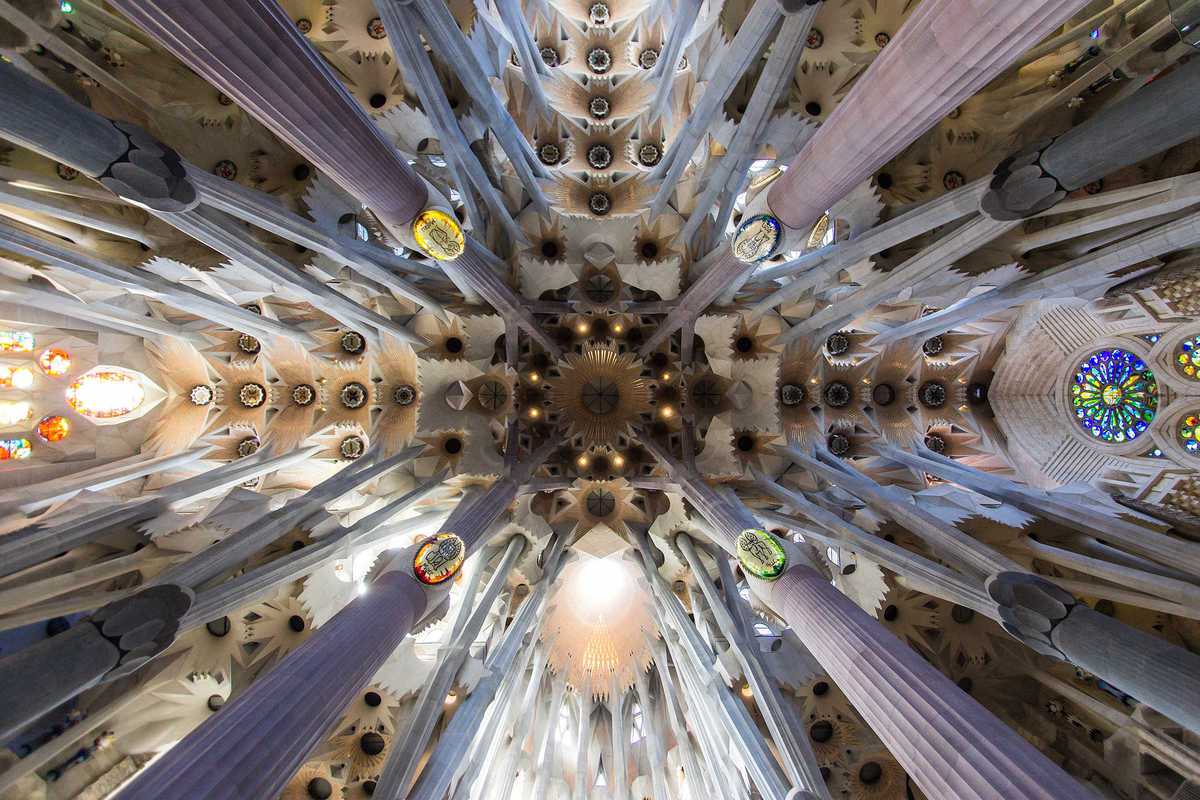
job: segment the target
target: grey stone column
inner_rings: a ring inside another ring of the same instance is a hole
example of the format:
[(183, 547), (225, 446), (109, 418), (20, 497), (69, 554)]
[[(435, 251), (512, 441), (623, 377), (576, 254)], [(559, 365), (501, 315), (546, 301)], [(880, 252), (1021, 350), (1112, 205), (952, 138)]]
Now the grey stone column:
[(304, 37), (279, 4), (273, 0), (116, 0), (111, 4), (199, 74), (370, 208), (384, 224), (407, 239), (409, 224), (426, 205), (428, 189)]
[(5, 109), (0, 118), (0, 137), (59, 161), (91, 177), (122, 198), (159, 211), (176, 212), (193, 208), (198, 202), (196, 190), (189, 180), (178, 154), (132, 123), (113, 121), (91, 111), (50, 86), (21, 71), (11, 63), (0, 61), (0, 104)]
[(0, 741), (7, 741), (23, 727), (79, 693), (103, 681), (128, 675), (169, 647), (174, 640), (179, 621), (192, 602), (191, 593), (177, 586), (159, 586), (147, 589), (103, 607), (89, 618), (80, 621), (68, 631), (25, 648), (0, 660)]
[(1195, 137), (1200, 127), (1200, 60), (1178, 65), (1170, 74), (1154, 81), (1120, 102), (1107, 106), (1084, 122), (1055, 139), (1036, 143), (1007, 159), (997, 167), (991, 189), (982, 201), (982, 209), (995, 219), (1012, 220), (1024, 218), (1051, 208), (1071, 192), (1129, 165), (1134, 164)]
[(478, 573), (468, 589), (451, 633), (452, 638), (436, 668), (426, 681), (417, 700), (408, 729), (392, 748), (379, 779), (381, 786), (410, 786), (435, 725), (442, 712), (445, 699), (469, 653), (469, 648), (478, 636), (506, 582), (509, 573), (526, 548), (526, 540), (519, 535), (510, 539), (478, 602), (473, 604), (475, 585), (478, 581)]
[(793, 161), (788, 171), (768, 189), (768, 212), (786, 227), (807, 233), (809, 228), (835, 203), (960, 104), (980, 90), (1026, 50), (1063, 24), (1087, 0), (1026, 0), (1016, 3), (998, 3), (985, 0), (926, 0), (918, 6), (825, 123)]
[(988, 583), (988, 591), (999, 606), (1003, 625), (1008, 632), (1038, 652), (1073, 664), (1105, 680), (1193, 731), (1200, 732), (1200, 656), (1099, 613), (1045, 579), (1027, 574), (1004, 572), (993, 576)]
[(478, 683), (447, 725), (414, 786), (406, 792), (406, 786), (379, 784), (376, 796), (384, 800), (432, 800), (443, 797), (465, 765), (470, 745), (478, 733), (485, 713), (517, 659), (518, 654), (525, 644), (525, 637), (541, 621), (541, 609), (560, 566), (565, 538), (555, 535), (542, 553), (545, 567), (542, 579), (527, 597), (494, 651), (484, 662), (489, 674)]
[(151, 765), (118, 795), (119, 800), (163, 800), (171, 798), (274, 798), (327, 734), (354, 696), (362, 690), (427, 609), (427, 589), (408, 571), (395, 570), (382, 576), (284, 660)]
[[(931, 800), (991, 800), (998, 796), (1042, 800), (1085, 800), (1092, 796), (1032, 746), (966, 694), (805, 563), (801, 551), (789, 542), (777, 542), (785, 554), (786, 572), (769, 582), (746, 574), (752, 589), (793, 629), (878, 736)], [(736, 526), (751, 512), (730, 494), (724, 494), (720, 505), (701, 502), (698, 506), (722, 534)], [(694, 485), (690, 482), (683, 486), (690, 502)], [(740, 505), (740, 515), (725, 511)], [(672, 475), (684, 473), (674, 464)], [(709, 486), (706, 493), (718, 494)]]

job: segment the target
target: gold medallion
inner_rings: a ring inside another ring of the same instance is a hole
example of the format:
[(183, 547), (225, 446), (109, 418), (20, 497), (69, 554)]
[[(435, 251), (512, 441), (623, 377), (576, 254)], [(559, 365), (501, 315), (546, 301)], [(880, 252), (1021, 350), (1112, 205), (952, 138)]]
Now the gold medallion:
[(426, 209), (419, 214), (413, 223), (413, 236), (419, 246), (425, 253), (438, 260), (455, 260), (465, 251), (465, 236), (457, 220), (452, 216), (436, 209)]
[(465, 544), (461, 538), (454, 533), (442, 532), (426, 540), (418, 549), (414, 557), (413, 567), (414, 573), (421, 582), (430, 585), (437, 585), (454, 576), (461, 567), (465, 559), (466, 551)]
[(735, 257), (743, 263), (752, 264), (763, 261), (774, 253), (782, 237), (782, 226), (774, 217), (764, 214), (751, 217), (740, 225), (733, 239), (732, 246)]

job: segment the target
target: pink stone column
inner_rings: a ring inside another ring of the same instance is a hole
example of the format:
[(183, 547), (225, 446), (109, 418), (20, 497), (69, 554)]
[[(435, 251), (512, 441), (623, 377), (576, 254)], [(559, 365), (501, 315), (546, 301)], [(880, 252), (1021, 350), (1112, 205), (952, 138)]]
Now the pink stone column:
[(756, 591), (785, 619), (872, 729), (930, 800), (1094, 800), (1094, 795), (978, 703), (808, 566), (794, 566), (772, 584), (752, 579)]
[(398, 570), (385, 574), (280, 663), (147, 768), (118, 795), (119, 800), (215, 799), (224, 798), (243, 800), (274, 798), (329, 732), (347, 706), (394, 651), (426, 609), (426, 589), (409, 572)]
[(767, 204), (771, 214), (788, 227), (806, 232), (828, 209), (946, 115), (993, 80), (1021, 54), (1063, 24), (1074, 13), (1087, 4), (1085, 0), (923, 0), (816, 134), (793, 160), (787, 172), (768, 189)]
[(113, 0), (111, 4), (206, 80), (213, 84), (373, 211), (397, 235), (407, 237), (411, 221), (426, 206), (427, 188), (297, 28), (276, 0)]

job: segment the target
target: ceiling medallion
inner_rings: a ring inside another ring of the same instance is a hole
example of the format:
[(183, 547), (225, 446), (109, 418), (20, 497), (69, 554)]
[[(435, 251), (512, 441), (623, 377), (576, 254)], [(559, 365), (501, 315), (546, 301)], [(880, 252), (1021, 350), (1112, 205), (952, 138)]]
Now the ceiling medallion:
[(782, 546), (768, 533), (760, 529), (746, 529), (741, 532), (736, 541), (735, 552), (742, 567), (745, 571), (763, 580), (771, 581), (777, 579), (785, 570), (787, 563), (787, 555)]
[(426, 540), (418, 549), (414, 557), (413, 570), (418, 580), (428, 585), (437, 585), (453, 577), (461, 567), (465, 559), (465, 544), (459, 536), (450, 532), (442, 532)]
[(769, 215), (761, 214), (752, 217), (741, 224), (734, 237), (732, 245), (734, 255), (740, 261), (747, 264), (755, 264), (765, 260), (774, 254), (782, 237), (782, 227), (778, 220)]
[(420, 213), (413, 223), (413, 235), (417, 243), (425, 253), (438, 260), (455, 260), (465, 251), (465, 237), (457, 220), (445, 212), (435, 209), (428, 209)]
[(559, 368), (560, 375), (550, 382), (550, 397), (552, 406), (569, 426), (570, 435), (581, 435), (586, 446), (599, 446), (615, 441), (619, 434), (626, 433), (642, 413), (649, 410), (650, 389), (641, 375), (643, 368), (642, 362), (630, 353), (620, 354), (608, 348), (590, 347), (580, 354), (568, 354)]

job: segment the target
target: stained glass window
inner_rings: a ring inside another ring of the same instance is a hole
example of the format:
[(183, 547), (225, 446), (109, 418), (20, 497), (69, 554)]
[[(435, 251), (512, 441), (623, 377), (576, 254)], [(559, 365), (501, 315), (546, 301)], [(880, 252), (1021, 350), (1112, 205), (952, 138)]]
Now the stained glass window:
[(1189, 414), (1182, 419), (1179, 426), (1178, 435), (1185, 449), (1191, 453), (1200, 454), (1200, 415), (1196, 414)]
[(24, 331), (0, 330), (0, 352), (7, 353), (25, 353), (32, 352), (34, 348), (34, 335), (30, 332)]
[(1079, 424), (1093, 436), (1105, 442), (1120, 443), (1133, 440), (1145, 432), (1156, 413), (1158, 405), (1158, 391), (1155, 377), (1142, 359), (1123, 349), (1097, 351), (1081, 364), (1075, 375), (1072, 390), (1072, 402)]
[(60, 377), (69, 371), (71, 363), (70, 357), (67, 352), (57, 348), (49, 348), (40, 354), (38, 361), (39, 366), (46, 375), (53, 377)]
[(69, 405), (81, 415), (96, 418), (114, 418), (130, 413), (140, 406), (146, 396), (139, 379), (127, 372), (109, 369), (89, 372), (76, 380), (66, 389), (66, 398)]
[(22, 460), (30, 458), (32, 454), (32, 446), (29, 440), (25, 438), (12, 438), (8, 439), (0, 439), (0, 461), (15, 460)]
[(0, 426), (6, 427), (25, 422), (32, 418), (32, 407), (29, 401), (5, 401), (0, 403)]
[(1200, 335), (1184, 341), (1177, 347), (1175, 360), (1177, 367), (1182, 374), (1190, 379), (1200, 381)]
[(42, 418), (37, 425), (37, 434), (47, 442), (58, 442), (64, 440), (70, 435), (71, 427), (69, 420), (59, 415), (55, 415)]
[(32, 387), (34, 382), (34, 374), (28, 367), (18, 367), (0, 366), (0, 388), (7, 388), (28, 389)]

